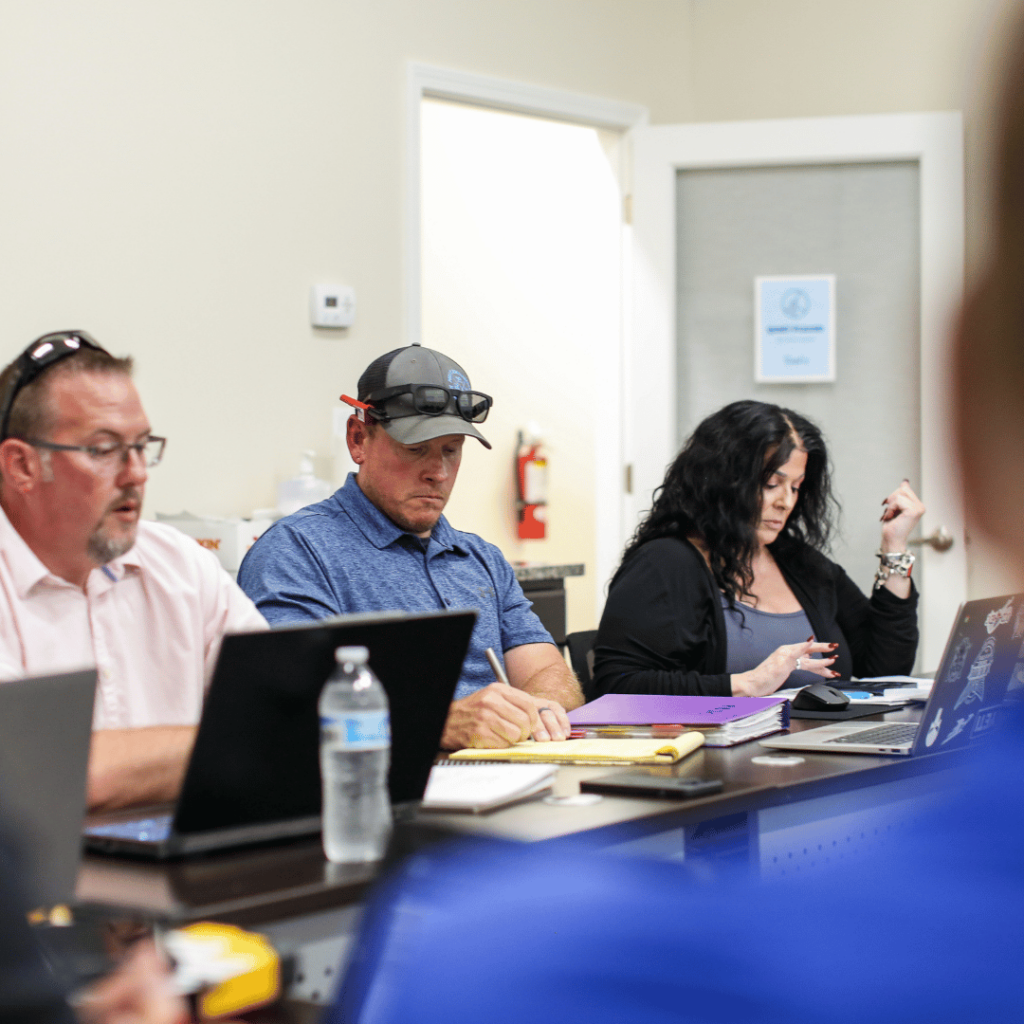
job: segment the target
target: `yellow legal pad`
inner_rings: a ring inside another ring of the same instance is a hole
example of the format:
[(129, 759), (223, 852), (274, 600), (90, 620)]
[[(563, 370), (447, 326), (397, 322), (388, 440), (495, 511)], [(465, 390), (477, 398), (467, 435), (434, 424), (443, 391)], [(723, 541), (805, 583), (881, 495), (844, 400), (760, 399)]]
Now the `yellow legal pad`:
[(703, 732), (687, 731), (674, 738), (664, 739), (635, 739), (593, 738), (546, 742), (524, 741), (507, 748), (495, 749), (468, 748), (447, 755), (453, 760), (480, 761), (519, 761), (601, 765), (608, 764), (669, 764), (677, 762), (701, 746), (704, 741)]

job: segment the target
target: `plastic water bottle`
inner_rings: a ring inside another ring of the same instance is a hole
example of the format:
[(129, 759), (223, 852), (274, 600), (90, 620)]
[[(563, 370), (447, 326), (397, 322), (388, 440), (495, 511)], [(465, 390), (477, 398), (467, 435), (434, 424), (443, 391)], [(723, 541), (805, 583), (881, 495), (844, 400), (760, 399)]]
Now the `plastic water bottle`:
[(324, 685), (319, 702), (321, 767), (323, 795), (323, 846), (329, 861), (346, 863), (378, 860), (383, 854), (393, 826), (387, 781), (390, 756), (390, 730), (388, 702), (384, 688), (367, 665), (368, 653), (366, 647), (339, 647), (335, 653), (337, 667)]

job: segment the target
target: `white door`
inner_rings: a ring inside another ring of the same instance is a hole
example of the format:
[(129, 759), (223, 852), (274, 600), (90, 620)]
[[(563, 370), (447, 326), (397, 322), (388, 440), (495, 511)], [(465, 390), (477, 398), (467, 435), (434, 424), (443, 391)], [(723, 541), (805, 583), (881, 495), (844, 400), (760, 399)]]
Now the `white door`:
[[(518, 207), (508, 201), (508, 191), (493, 186), (474, 229), (486, 235), (486, 245), (466, 243), (461, 255), (477, 260), (472, 275), (453, 280), (456, 263), (437, 251), (424, 254), (423, 187), (429, 187), (421, 142), (421, 120), (426, 103), (437, 100), (598, 129), (609, 167), (615, 167), (615, 221), (619, 221), (622, 137), (632, 128), (648, 122), (645, 107), (410, 62), (407, 93), (406, 342), (434, 341), (455, 358), (467, 348), (466, 365), (472, 374), (492, 379), (496, 406), (485, 432), (495, 445), (487, 470), (472, 471), (476, 488), (461, 484), (452, 503), (463, 529), (478, 530), (504, 548), (507, 557), (585, 562), (585, 578), (576, 582), (593, 596), (569, 603), (570, 629), (593, 629), (603, 608), (605, 585), (621, 555), (622, 525), (620, 378), (623, 322), (621, 301), (629, 252), (600, 279), (578, 261), (561, 269), (550, 265), (569, 252), (567, 239), (556, 238), (541, 259), (513, 273), (519, 250), (509, 251), (508, 240), (535, 231), (528, 244), (536, 251), (538, 238), (548, 238), (553, 224), (538, 218), (538, 208), (517, 222)], [(516, 429), (535, 419), (550, 429), (556, 417), (584, 436), (555, 428), (550, 435), (552, 511), (549, 540), (505, 543), (514, 527), (511, 513), (512, 455)], [(595, 245), (596, 232), (603, 232), (601, 262), (628, 246), (628, 229), (607, 232), (606, 204), (602, 202), (573, 240), (574, 245)], [(483, 203), (482, 195), (508, 168), (489, 174), (485, 161), (502, 159), (500, 151), (481, 151), (473, 164), (485, 182), (458, 199)], [(554, 545), (558, 533), (577, 549), (584, 533), (593, 533), (592, 558)], [(581, 531), (572, 510), (585, 502), (588, 525)], [(423, 286), (434, 289), (433, 310), (422, 311)], [(537, 323), (541, 295), (548, 322), (542, 332)], [(572, 290), (565, 285), (589, 274), (591, 279)], [(435, 217), (444, 217), (442, 204), (431, 203)], [(602, 321), (600, 330), (588, 329), (592, 317)], [(546, 208), (557, 190), (551, 191), (540, 204)], [(509, 226), (509, 235), (495, 229), (502, 221)], [(584, 189), (567, 205), (576, 209)], [(437, 315), (446, 301), (450, 318)], [(502, 522), (492, 525), (490, 515), (503, 515)], [(473, 218), (459, 214), (463, 227)], [(462, 166), (447, 187), (467, 170)], [(563, 165), (551, 179), (566, 175)], [(559, 370), (567, 360), (575, 368)], [(558, 159), (549, 149), (546, 160)], [(482, 146), (479, 133), (472, 144)]]
[[(927, 114), (645, 127), (633, 130), (633, 271), (631, 323), (624, 369), (624, 448), (632, 482), (625, 519), (627, 533), (646, 509), (681, 441), (702, 417), (732, 399), (754, 398), (795, 408), (820, 423), (829, 441), (838, 496), (843, 506), (842, 534), (832, 554), (867, 591), (878, 541), (877, 505), (902, 476), (910, 478), (929, 510), (918, 533), (925, 538), (942, 529), (954, 542), (942, 552), (929, 544), (918, 546), (922, 639), (917, 670), (935, 670), (958, 604), (967, 596), (963, 521), (950, 454), (946, 356), (950, 324), (960, 298), (963, 272), (962, 128), (960, 114)], [(753, 379), (754, 275), (836, 273), (837, 379), (829, 384), (756, 384)]]

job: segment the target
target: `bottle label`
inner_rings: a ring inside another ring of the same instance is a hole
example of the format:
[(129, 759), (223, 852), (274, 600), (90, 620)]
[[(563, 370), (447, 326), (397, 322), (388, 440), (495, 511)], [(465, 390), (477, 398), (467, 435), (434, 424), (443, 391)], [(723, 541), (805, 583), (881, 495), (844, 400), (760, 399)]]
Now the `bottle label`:
[(389, 748), (391, 740), (389, 716), (388, 711), (355, 711), (329, 716), (320, 715), (321, 741), (349, 749), (368, 750)]

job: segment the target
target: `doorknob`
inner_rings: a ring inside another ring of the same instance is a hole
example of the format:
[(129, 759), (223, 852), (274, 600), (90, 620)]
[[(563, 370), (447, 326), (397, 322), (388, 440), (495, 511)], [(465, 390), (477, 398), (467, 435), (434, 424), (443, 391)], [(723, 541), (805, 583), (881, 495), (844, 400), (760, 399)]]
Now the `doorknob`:
[(954, 544), (954, 537), (945, 526), (939, 526), (927, 537), (910, 539), (907, 543), (910, 545), (920, 545), (929, 544), (935, 551), (942, 552), (949, 550)]

